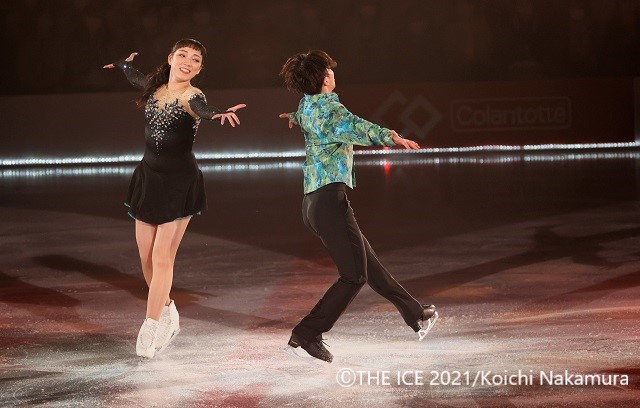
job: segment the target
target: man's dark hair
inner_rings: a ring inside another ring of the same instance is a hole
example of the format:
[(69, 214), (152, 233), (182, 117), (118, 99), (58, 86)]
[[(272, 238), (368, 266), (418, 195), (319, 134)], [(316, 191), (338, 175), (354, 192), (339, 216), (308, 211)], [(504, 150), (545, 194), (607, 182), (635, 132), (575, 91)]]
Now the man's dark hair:
[(288, 59), (281, 69), (280, 74), (284, 79), (284, 83), (287, 89), (292, 91), (299, 92), (310, 95), (320, 93), (324, 78), (327, 74), (327, 69), (333, 69), (338, 65), (326, 52), (319, 50), (313, 50), (306, 53), (300, 53), (293, 56)]

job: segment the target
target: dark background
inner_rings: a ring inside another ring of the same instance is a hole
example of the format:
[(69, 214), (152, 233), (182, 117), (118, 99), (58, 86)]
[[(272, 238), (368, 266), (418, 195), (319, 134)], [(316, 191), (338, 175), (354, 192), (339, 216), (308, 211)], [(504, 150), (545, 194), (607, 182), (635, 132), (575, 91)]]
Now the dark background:
[(204, 43), (209, 52), (206, 69), (196, 85), (204, 88), (229, 89), (273, 87), (282, 86), (277, 73), (285, 59), (292, 54), (314, 48), (326, 49), (340, 63), (336, 74), (340, 84), (437, 82), (550, 79), (640, 75), (640, 0), (419, 0), (363, 1), (336, 0), (314, 1), (289, 0), (267, 1), (59, 0), (0, 0), (3, 60), (0, 77), (0, 93), (7, 95), (117, 91), (130, 91), (129, 84), (114, 75), (105, 75), (101, 65), (125, 57), (133, 50), (141, 52), (136, 61), (141, 70), (147, 72), (163, 61), (173, 43), (181, 37), (195, 37)]

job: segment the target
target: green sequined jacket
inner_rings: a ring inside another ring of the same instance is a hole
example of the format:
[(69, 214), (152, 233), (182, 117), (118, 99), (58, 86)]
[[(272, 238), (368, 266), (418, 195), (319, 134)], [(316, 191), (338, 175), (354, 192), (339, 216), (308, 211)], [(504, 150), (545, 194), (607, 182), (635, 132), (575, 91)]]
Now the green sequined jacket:
[(355, 115), (348, 111), (339, 101), (338, 95), (332, 92), (304, 96), (301, 100), (297, 111), (290, 114), (291, 120), (300, 126), (304, 135), (306, 156), (303, 169), (304, 177), (304, 194), (310, 193), (325, 185), (336, 182), (343, 182), (351, 188), (355, 187), (355, 176), (353, 168), (353, 145), (370, 146), (395, 146), (390, 130), (379, 126)]

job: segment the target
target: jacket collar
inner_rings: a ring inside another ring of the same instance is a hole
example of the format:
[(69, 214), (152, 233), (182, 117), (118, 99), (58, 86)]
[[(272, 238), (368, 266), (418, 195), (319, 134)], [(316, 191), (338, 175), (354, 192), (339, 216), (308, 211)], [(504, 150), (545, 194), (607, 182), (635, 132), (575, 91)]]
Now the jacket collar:
[(305, 100), (306, 100), (310, 102), (331, 101), (339, 101), (338, 95), (334, 92), (329, 92), (331, 93), (322, 93), (310, 95), (306, 95), (304, 96)]

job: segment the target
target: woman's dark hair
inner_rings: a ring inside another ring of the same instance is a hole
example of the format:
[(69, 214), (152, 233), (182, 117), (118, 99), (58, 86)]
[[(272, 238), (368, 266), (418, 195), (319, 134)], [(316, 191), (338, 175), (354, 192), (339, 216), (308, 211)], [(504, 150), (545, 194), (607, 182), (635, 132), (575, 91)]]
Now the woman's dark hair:
[[(137, 102), (138, 106), (143, 107), (145, 106), (148, 99), (161, 85), (168, 83), (170, 70), (170, 65), (165, 61), (163, 64), (147, 75), (148, 81), (147, 85), (142, 95)], [(173, 45), (170, 54), (172, 54), (180, 48), (187, 47), (199, 51), (202, 55), (202, 63), (203, 65), (207, 55), (206, 49), (202, 43), (194, 39), (181, 39)]]
[(326, 52), (319, 50), (313, 50), (306, 53), (300, 53), (293, 56), (288, 59), (281, 69), (280, 74), (284, 79), (284, 83), (287, 89), (291, 91), (299, 92), (310, 95), (320, 93), (322, 88), (323, 81), (327, 73), (327, 69), (332, 69), (337, 66), (337, 62), (330, 57)]

